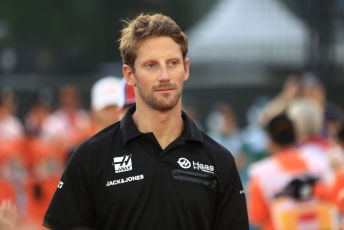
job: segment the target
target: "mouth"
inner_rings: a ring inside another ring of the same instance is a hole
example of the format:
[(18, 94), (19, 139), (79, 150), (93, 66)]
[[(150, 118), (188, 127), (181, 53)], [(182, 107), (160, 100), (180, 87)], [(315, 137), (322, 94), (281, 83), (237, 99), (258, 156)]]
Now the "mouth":
[(177, 88), (178, 87), (174, 84), (170, 83), (168, 84), (161, 84), (154, 87), (153, 86), (153, 90), (155, 90), (157, 92), (167, 93), (168, 92), (175, 91)]
[(158, 89), (155, 91), (162, 92), (166, 92), (174, 90), (174, 88), (161, 88), (163, 89)]
[(155, 90), (159, 92), (167, 92), (172, 91), (176, 89), (176, 87), (170, 86), (159, 86), (161, 87), (156, 87)]

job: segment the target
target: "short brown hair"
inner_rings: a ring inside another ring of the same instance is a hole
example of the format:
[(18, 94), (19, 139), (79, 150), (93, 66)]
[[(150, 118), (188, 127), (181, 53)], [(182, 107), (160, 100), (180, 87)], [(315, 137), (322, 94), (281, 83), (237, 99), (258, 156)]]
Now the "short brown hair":
[(170, 17), (158, 13), (156, 14), (141, 14), (132, 20), (130, 21), (126, 21), (126, 26), (122, 29), (121, 34), (119, 41), (120, 43), (119, 48), (121, 55), (123, 63), (128, 65), (133, 68), (136, 57), (137, 57), (136, 50), (140, 42), (152, 37), (163, 36), (167, 36), (172, 38), (176, 43), (180, 45), (181, 51), (184, 60), (186, 56), (188, 49), (188, 40), (186, 35), (182, 32), (180, 28)]

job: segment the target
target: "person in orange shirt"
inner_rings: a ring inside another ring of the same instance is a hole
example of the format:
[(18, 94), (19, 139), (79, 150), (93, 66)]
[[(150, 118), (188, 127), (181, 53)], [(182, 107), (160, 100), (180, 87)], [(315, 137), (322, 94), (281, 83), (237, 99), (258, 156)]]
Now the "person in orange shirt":
[[(253, 225), (261, 228), (265, 230), (284, 229), (280, 224), (280, 212), (283, 212), (286, 207), (294, 207), (294, 210), (305, 203), (299, 202), (302, 198), (289, 197), (288, 193), (284, 197), (283, 203), (280, 203), (280, 195), (285, 193), (290, 183), (299, 177), (303, 177), (307, 175), (313, 176), (313, 178), (320, 177), (321, 173), (315, 166), (308, 163), (299, 153), (296, 147), (296, 137), (292, 122), (284, 115), (279, 115), (271, 120), (267, 126), (267, 130), (270, 140), (269, 148), (272, 156), (255, 163), (250, 166), (249, 173), (250, 178), (248, 186), (249, 190), (248, 199), (248, 208), (250, 221)], [(307, 221), (303, 221), (301, 217), (295, 219), (294, 223), (290, 223), (294, 227), (309, 224), (314, 224), (317, 220)], [(317, 218), (315, 214), (313, 218)]]
[(316, 196), (317, 196), (321, 199), (329, 201), (336, 205), (340, 214), (344, 216), (344, 169), (342, 169), (342, 170), (336, 173), (334, 181), (329, 185), (320, 183), (314, 188), (314, 192)]
[(1, 155), (0, 153), (0, 203), (4, 201), (5, 200), (10, 200), (11, 202), (15, 202), (15, 192), (16, 194), (15, 189), (13, 183), (7, 177), (7, 169), (6, 165), (9, 160), (9, 156)]
[[(0, 149), (0, 230), (17, 230), (17, 223), (16, 219), (19, 214), (17, 211), (17, 206), (19, 203), (19, 212), (23, 210), (21, 208), (22, 203), (20, 199), (24, 195), (18, 193), (18, 186), (22, 182), (24, 174), (23, 168), (21, 162), (20, 152), (18, 150), (20, 145), (15, 144), (11, 143), (5, 147)], [(17, 182), (17, 187), (15, 186)]]
[(21, 152), (21, 148), (23, 136), (23, 127), (21, 123), (17, 117), (13, 113), (14, 102), (10, 99), (6, 100), (1, 97), (3, 95), (0, 95), (0, 162), (1, 158), (8, 154), (15, 154)]
[[(342, 126), (338, 133), (337, 138), (338, 147), (340, 148), (342, 157), (341, 165), (339, 165), (338, 169), (335, 174), (334, 179), (330, 182), (332, 183), (317, 183), (315, 187), (314, 188), (314, 194), (320, 199), (331, 202), (336, 205), (340, 215), (343, 217), (344, 215), (344, 160), (343, 162), (344, 156), (344, 125), (342, 125)], [(342, 217), (342, 223), (341, 223), (344, 227), (344, 220)]]
[(67, 158), (68, 151), (73, 148), (85, 139), (86, 130), (89, 125), (89, 114), (85, 110), (81, 108), (81, 99), (79, 90), (75, 87), (71, 85), (63, 85), (59, 90), (59, 108), (51, 114), (46, 118), (41, 126), (42, 132), (42, 137), (55, 143), (60, 149), (59, 153), (63, 153), (63, 157)]
[(46, 140), (37, 138), (31, 140), (27, 147), (27, 152), (30, 156), (32, 165), (31, 164), (30, 176), (26, 182), (25, 187), (27, 195), (27, 220), (26, 224), (30, 224), (33, 226), (40, 226), (47, 208), (58, 184), (59, 179), (62, 173), (64, 165), (64, 159), (61, 159), (59, 154), (56, 154), (57, 149)]
[[(336, 186), (337, 196), (337, 201), (339, 205), (339, 209), (340, 213), (344, 216), (344, 162), (342, 162), (342, 170), (337, 175)], [(342, 124), (341, 128), (338, 133), (338, 143), (342, 150), (343, 156), (342, 156), (344, 159), (344, 124)]]

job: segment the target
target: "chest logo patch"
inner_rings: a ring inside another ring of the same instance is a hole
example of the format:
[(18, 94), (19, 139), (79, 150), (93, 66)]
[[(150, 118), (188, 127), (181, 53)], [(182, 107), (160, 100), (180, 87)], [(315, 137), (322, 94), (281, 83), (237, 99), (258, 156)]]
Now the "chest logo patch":
[(177, 162), (181, 168), (186, 169), (188, 169), (192, 167), (195, 170), (202, 171), (208, 173), (214, 174), (214, 170), (215, 170), (213, 165), (209, 165), (201, 163), (197, 161), (192, 160), (192, 162), (189, 160), (185, 158), (179, 158)]
[(177, 162), (180, 166), (181, 167), (184, 169), (187, 169), (191, 167), (191, 163), (188, 159), (184, 158), (179, 158)]
[(126, 155), (119, 157), (114, 157), (113, 160), (114, 160), (112, 164), (114, 166), (115, 172), (115, 173), (119, 173), (129, 171), (133, 170), (132, 169), (132, 154), (128, 155)]

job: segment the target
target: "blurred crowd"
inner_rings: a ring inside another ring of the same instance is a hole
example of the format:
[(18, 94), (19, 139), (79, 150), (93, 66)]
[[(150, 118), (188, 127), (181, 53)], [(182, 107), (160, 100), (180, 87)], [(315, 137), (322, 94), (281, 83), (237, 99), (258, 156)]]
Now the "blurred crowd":
[(217, 105), (210, 115), (208, 122), (208, 129), (209, 135), (232, 151), (237, 161), (237, 165), (246, 188), (250, 223), (253, 229), (262, 229), (266, 230), (279, 229), (344, 229), (344, 117), (343, 108), (327, 99), (325, 86), (312, 73), (305, 73), (301, 78), (296, 76), (288, 76), (279, 94), (272, 99), (250, 109), (248, 115), (248, 126), (242, 130), (238, 128), (233, 108), (223, 103)]
[[(205, 124), (197, 120), (197, 110), (190, 105), (183, 108), (207, 134), (230, 150), (233, 154), (247, 192), (249, 216), (252, 229), (338, 229), (343, 222), (344, 208), (344, 133), (343, 128), (344, 114), (341, 107), (327, 99), (325, 86), (313, 74), (306, 74), (302, 77), (291, 76), (287, 78), (279, 94), (270, 100), (259, 99), (247, 110), (247, 125), (239, 128), (235, 109), (225, 102), (217, 102), (209, 112)], [(91, 90), (91, 107), (89, 112), (80, 106), (80, 94), (77, 87), (69, 85), (62, 86), (59, 91), (59, 106), (55, 110), (43, 100), (35, 102), (22, 121), (15, 116), (15, 96), (11, 90), (2, 91), (0, 102), (0, 229), (42, 229), (41, 224), (45, 212), (58, 183), (62, 172), (74, 148), (81, 142), (111, 124), (121, 119), (127, 108), (134, 103), (134, 91), (121, 79), (109, 76), (96, 81)]]
[(87, 111), (80, 107), (80, 93), (76, 87), (69, 85), (62, 86), (59, 90), (59, 107), (52, 112), (51, 106), (41, 101), (36, 102), (27, 113), (22, 123), (15, 115), (15, 96), (11, 90), (3, 91), (0, 101), (0, 229), (10, 230), (13, 220), (17, 224), (12, 229), (43, 229), (41, 226), (44, 214), (54, 193), (68, 159), (76, 146), (102, 129), (119, 120), (126, 110), (134, 101), (134, 91), (121, 79), (109, 76), (98, 80), (91, 89), (91, 110)]

